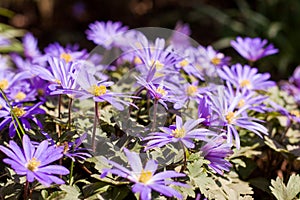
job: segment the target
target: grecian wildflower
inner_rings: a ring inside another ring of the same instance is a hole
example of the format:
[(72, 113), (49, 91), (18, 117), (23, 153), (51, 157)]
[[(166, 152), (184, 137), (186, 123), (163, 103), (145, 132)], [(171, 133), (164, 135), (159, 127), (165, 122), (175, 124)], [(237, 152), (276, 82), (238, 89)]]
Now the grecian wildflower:
[(119, 110), (123, 110), (124, 106), (128, 106), (130, 105), (135, 106), (135, 105), (131, 103), (121, 99), (122, 98), (136, 98), (136, 97), (128, 95), (121, 93), (116, 93), (109, 90), (109, 87), (115, 84), (111, 81), (105, 81), (107, 80), (100, 81), (96, 80), (94, 74), (90, 73), (83, 66), (76, 77), (76, 84), (78, 84), (78, 89), (63, 90), (62, 93), (73, 95), (76, 98), (83, 99), (92, 98), (96, 102), (107, 102), (109, 103), (114, 107)]
[(2, 70), (0, 68), (0, 88), (2, 91), (7, 92), (7, 89), (8, 91), (10, 87), (14, 85), (19, 81), (32, 77), (32, 75), (28, 72), (22, 72), (16, 73), (10, 70), (6, 69)]
[(227, 132), (227, 142), (231, 144), (233, 143), (233, 137), (235, 140), (236, 146), (239, 150), (240, 146), (240, 138), (238, 132), (236, 128), (239, 127), (250, 131), (256, 134), (261, 138), (263, 133), (267, 136), (268, 132), (267, 128), (257, 122), (263, 122), (263, 121), (255, 118), (243, 115), (241, 115), (249, 109), (250, 105), (246, 105), (241, 107), (238, 106), (239, 102), (244, 98), (240, 95), (236, 96), (230, 101), (229, 100), (224, 93), (224, 87), (218, 88), (218, 93), (214, 95), (210, 95), (209, 98), (212, 110), (218, 115), (221, 125), (224, 126)]
[(116, 39), (126, 32), (129, 28), (127, 26), (123, 26), (121, 22), (114, 22), (110, 21), (106, 22), (101, 22), (97, 21), (89, 25), (89, 29), (86, 31), (87, 37), (87, 39), (93, 41), (95, 44), (100, 45), (107, 49), (110, 49), (115, 46), (118, 46)]
[(142, 162), (138, 154), (134, 152), (130, 152), (129, 150), (125, 148), (124, 151), (129, 163), (131, 170), (130, 170), (113, 161), (107, 160), (105, 161), (113, 166), (111, 169), (104, 169), (101, 176), (103, 178), (109, 173), (125, 178), (134, 183), (132, 187), (132, 192), (139, 194), (141, 200), (151, 200), (151, 196), (152, 190), (156, 191), (162, 195), (169, 197), (175, 197), (182, 200), (182, 195), (177, 191), (168, 185), (175, 185), (180, 186), (187, 187), (187, 185), (179, 182), (172, 181), (171, 178), (175, 178), (184, 177), (186, 174), (176, 172), (171, 170), (168, 170), (161, 172), (156, 173), (158, 166), (157, 162), (154, 160), (148, 160), (144, 168)]
[(56, 161), (62, 157), (63, 148), (61, 148), (54, 146), (49, 146), (47, 140), (42, 141), (37, 147), (34, 146), (27, 135), (24, 135), (22, 140), (23, 148), (20, 148), (12, 139), (9, 143), (9, 148), (0, 145), (0, 150), (8, 156), (8, 158), (3, 159), (3, 162), (11, 166), (15, 172), (19, 175), (26, 175), (27, 182), (33, 182), (35, 179), (42, 184), (48, 188), (52, 183), (59, 184), (63, 184), (64, 182), (63, 180), (55, 176), (56, 174), (61, 175), (65, 175), (69, 173), (69, 170), (62, 166), (58, 165), (50, 165), (50, 163)]
[(219, 137), (214, 138), (206, 143), (206, 144), (202, 146), (200, 150), (205, 159), (209, 160), (210, 162), (208, 165), (209, 167), (219, 174), (223, 175), (223, 171), (225, 171), (229, 172), (232, 165), (229, 161), (228, 161), (224, 159), (234, 153), (231, 149), (232, 145), (225, 142), (224, 144), (224, 138), (223, 140), (222, 136), (217, 136)]
[(288, 93), (288, 94), (293, 96), (296, 102), (300, 105), (300, 66), (298, 66), (294, 71), (293, 76), (289, 78), (289, 81), (282, 81), (280, 84), (282, 89)]
[(231, 40), (231, 45), (240, 55), (246, 59), (251, 62), (254, 62), (266, 56), (278, 53), (278, 49), (274, 48), (275, 47), (271, 44), (267, 45), (268, 41), (265, 39), (257, 38), (253, 38), (245, 37), (247, 38), (237, 37), (236, 40)]
[(36, 100), (37, 92), (33, 86), (32, 85), (29, 79), (26, 80), (18, 81), (16, 85), (15, 83), (7, 92), (7, 96), (9, 100), (13, 101), (13, 103), (17, 103), (24, 102), (32, 101)]
[(30, 106), (24, 106), (21, 104), (15, 105), (11, 107), (2, 99), (0, 99), (0, 103), (1, 107), (0, 111), (0, 118), (2, 118), (2, 120), (0, 123), (0, 130), (2, 130), (8, 123), (9, 125), (9, 135), (10, 137), (14, 137), (16, 133), (16, 130), (14, 124), (14, 120), (15, 120), (12, 116), (13, 113), (19, 120), (24, 129), (27, 130), (31, 129), (31, 122), (35, 123), (38, 127), (42, 129), (42, 123), (34, 116), (37, 114), (45, 114), (45, 111), (38, 107), (43, 103), (41, 102), (34, 104), (36, 105)]
[(232, 84), (235, 88), (241, 89), (254, 90), (262, 90), (266, 91), (267, 89), (276, 85), (277, 84), (273, 81), (269, 80), (271, 74), (267, 73), (258, 73), (258, 69), (257, 68), (253, 68), (247, 65), (242, 66), (241, 64), (238, 64), (234, 65), (230, 66), (232, 67), (225, 66), (217, 71), (219, 75), (223, 80), (227, 81)]
[(142, 140), (148, 141), (146, 145), (145, 150), (151, 149), (157, 147), (162, 147), (170, 143), (182, 143), (185, 147), (190, 148), (194, 148), (195, 146), (193, 139), (195, 139), (203, 141), (208, 140), (209, 136), (214, 136), (217, 134), (205, 128), (198, 128), (199, 124), (205, 119), (200, 118), (196, 120), (191, 119), (186, 121), (184, 124), (180, 116), (176, 116), (176, 124), (168, 127), (160, 127), (161, 132), (157, 132), (149, 133), (149, 136), (146, 137)]
[(64, 90), (71, 89), (75, 89), (77, 85), (74, 77), (73, 76), (78, 72), (81, 65), (79, 62), (66, 62), (62, 59), (61, 59), (54, 57), (48, 57), (49, 68), (46, 68), (38, 65), (32, 66), (32, 72), (42, 79), (45, 80), (49, 81), (50, 85), (49, 84), (49, 88), (51, 91), (50, 95), (51, 94), (59, 94), (63, 93)]
[(24, 49), (24, 56), (29, 59), (32, 60), (33, 58), (41, 56), (41, 53), (38, 48), (38, 44), (37, 39), (31, 34), (33, 33), (26, 33), (22, 41)]
[(190, 45), (190, 38), (191, 32), (190, 28), (188, 24), (185, 24), (180, 21), (179, 20), (176, 24), (175, 29), (173, 32), (171, 37), (170, 40), (171, 45), (177, 50), (179, 50), (181, 51), (189, 47)]

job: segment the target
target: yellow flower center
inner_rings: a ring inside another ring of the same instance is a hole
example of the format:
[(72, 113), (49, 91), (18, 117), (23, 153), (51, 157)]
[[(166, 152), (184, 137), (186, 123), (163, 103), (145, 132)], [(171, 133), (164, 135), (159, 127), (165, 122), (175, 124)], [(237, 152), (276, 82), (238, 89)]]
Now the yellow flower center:
[(26, 94), (20, 91), (20, 92), (17, 93), (14, 98), (17, 100), (21, 101), (25, 99), (26, 98)]
[(185, 58), (184, 60), (183, 60), (180, 62), (179, 63), (180, 66), (183, 67), (187, 66), (189, 63)]
[(143, 63), (141, 59), (140, 58), (136, 56), (134, 59), (134, 63), (137, 64), (142, 64)]
[(98, 86), (96, 85), (92, 85), (91, 90), (90, 88), (90, 93), (94, 95), (95, 96), (100, 96), (104, 94), (106, 94), (107, 90), (106, 86), (102, 85)]
[(214, 65), (219, 65), (221, 63), (221, 59), (216, 57), (215, 57), (211, 59), (211, 63)]
[(300, 111), (298, 110), (292, 110), (290, 113), (295, 116), (300, 118)]
[(244, 106), (245, 105), (245, 101), (246, 100), (242, 99), (238, 102), (238, 106), (239, 108)]
[(161, 87), (158, 87), (156, 90), (156, 92), (162, 95), (163, 96), (164, 96), (168, 93)]
[(6, 79), (4, 79), (0, 81), (0, 89), (3, 90), (7, 89), (8, 87), (8, 80)]
[(40, 166), (41, 162), (39, 161), (34, 157), (27, 163), (26, 168), (27, 166), (27, 170), (28, 169), (31, 171), (36, 171), (39, 166)]
[(176, 129), (172, 131), (174, 137), (179, 138), (183, 138), (185, 136), (185, 132), (184, 128), (180, 128), (178, 129), (177, 127)]
[(38, 96), (43, 96), (45, 93), (44, 89), (41, 89), (41, 88), (37, 90)]
[(226, 114), (226, 119), (229, 124), (231, 124), (233, 121), (235, 117), (234, 112), (228, 112), (227, 116)]
[(146, 184), (152, 177), (152, 172), (150, 171), (145, 171), (143, 169), (139, 177), (139, 182)]
[(56, 78), (55, 83), (56, 83), (60, 85), (61, 83), (61, 81), (57, 79)]
[(187, 94), (190, 96), (194, 96), (198, 89), (197, 86), (189, 85), (191, 86), (188, 86), (187, 90)]
[(153, 61), (155, 60), (151, 60), (150, 64), (149, 62), (150, 66), (155, 66), (156, 70), (157, 68), (158, 70), (163, 68), (164, 64), (157, 60)]
[(3, 107), (0, 103), (0, 111)]
[(243, 87), (250, 87), (251, 86), (251, 82), (247, 79), (244, 79), (246, 80), (242, 80), (240, 83), (240, 86)]
[(67, 63), (72, 61), (73, 58), (72, 57), (69, 53), (62, 53), (60, 56), (60, 58), (65, 60)]
[(13, 114), (17, 117), (19, 117), (23, 116), (26, 112), (26, 110), (25, 112), (23, 108), (15, 107), (13, 107), (12, 110)]

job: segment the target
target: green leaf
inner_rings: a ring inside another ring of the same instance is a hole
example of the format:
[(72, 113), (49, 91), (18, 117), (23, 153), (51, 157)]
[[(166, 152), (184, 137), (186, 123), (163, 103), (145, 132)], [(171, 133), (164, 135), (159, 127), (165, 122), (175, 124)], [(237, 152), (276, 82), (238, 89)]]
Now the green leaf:
[(294, 199), (300, 192), (300, 178), (299, 174), (295, 175), (294, 173), (289, 179), (287, 186), (286, 190), (287, 188), (288, 199)]
[(277, 199), (278, 200), (288, 200), (288, 196), (286, 187), (283, 182), (281, 178), (277, 177), (276, 180), (277, 181), (271, 180), (271, 184), (270, 188), (273, 194)]
[(64, 198), (64, 199), (68, 200), (66, 199), (71, 199), (75, 200), (80, 198), (78, 198), (80, 194), (80, 193), (76, 187), (68, 185), (61, 185), (60, 188), (62, 191), (66, 192), (66, 194)]

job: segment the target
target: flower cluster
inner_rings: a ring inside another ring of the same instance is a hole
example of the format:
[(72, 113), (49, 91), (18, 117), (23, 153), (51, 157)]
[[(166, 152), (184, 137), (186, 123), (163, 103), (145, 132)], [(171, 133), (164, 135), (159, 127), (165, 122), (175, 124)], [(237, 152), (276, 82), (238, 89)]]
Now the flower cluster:
[[(238, 37), (229, 44), (243, 57), (249, 61), (248, 65), (231, 62), (231, 58), (210, 46), (192, 45), (189, 37), (191, 30), (187, 24), (178, 23), (170, 38), (155, 38), (151, 40), (138, 30), (130, 30), (120, 22), (104, 22), (96, 21), (90, 25), (86, 33), (88, 39), (110, 52), (90, 55), (76, 44), (63, 46), (56, 42), (49, 45), (42, 51), (38, 48), (38, 40), (30, 33), (25, 34), (22, 41), (24, 51), (22, 55), (12, 52), (9, 57), (15, 67), (8, 66), (0, 70), (0, 129), (4, 139), (10, 137), (9, 145), (0, 145), (0, 149), (5, 155), (3, 162), (7, 164), (20, 176), (26, 176), (24, 195), (28, 194), (28, 184), (36, 181), (47, 187), (57, 184), (65, 184), (64, 179), (69, 178), (68, 184), (76, 188), (83, 183), (90, 184), (82, 188), (82, 198), (88, 198), (93, 187), (103, 199), (113, 198), (108, 193), (123, 185), (131, 185), (123, 189), (127, 191), (125, 198), (131, 198), (135, 195), (142, 200), (149, 200), (158, 195), (180, 199), (206, 195), (207, 185), (200, 185), (199, 177), (210, 179), (204, 183), (218, 182), (217, 178), (226, 175), (237, 162), (230, 162), (228, 157), (237, 155), (249, 141), (258, 141), (264, 144), (264, 138), (270, 137), (268, 123), (268, 113), (287, 116), (299, 122), (300, 118), (299, 110), (290, 111), (273, 101), (269, 93), (276, 86), (269, 73), (260, 73), (258, 68), (253, 64), (264, 57), (279, 52), (275, 47), (266, 40), (258, 38)], [(300, 68), (298, 67), (289, 81), (282, 84), (282, 88), (293, 96), (298, 105), (300, 101)], [(105, 57), (115, 51), (122, 52), (110, 63), (106, 63)], [(0, 36), (0, 45), (10, 45), (8, 40)], [(87, 173), (93, 176), (80, 181), (82, 173)], [(164, 119), (160, 118), (159, 105), (165, 112)], [(122, 79), (126, 79), (124, 86), (117, 83)], [(125, 116), (126, 120), (119, 122), (120, 116)], [(87, 125), (92, 119), (93, 124), (92, 129)], [(5, 62), (4, 57), (0, 56), (0, 63)], [(131, 169), (126, 168), (125, 163), (129, 163)], [(93, 183), (95, 177), (101, 182)], [(77, 166), (84, 170), (74, 170)], [(89, 143), (84, 147), (84, 140)], [(195, 191), (204, 193), (196, 195)], [(138, 126), (138, 134), (134, 131)], [(22, 142), (22, 148), (17, 144)], [(199, 164), (197, 169), (192, 167)], [(102, 161), (96, 162), (100, 157)]]

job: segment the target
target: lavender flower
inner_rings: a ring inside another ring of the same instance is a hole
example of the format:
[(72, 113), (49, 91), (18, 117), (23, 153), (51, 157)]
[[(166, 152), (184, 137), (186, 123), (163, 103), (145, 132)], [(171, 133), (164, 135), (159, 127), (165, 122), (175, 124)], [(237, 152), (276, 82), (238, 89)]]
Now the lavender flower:
[(251, 68), (251, 67), (247, 65), (243, 66), (241, 64), (237, 64), (232, 66), (231, 67), (230, 69), (227, 65), (217, 71), (219, 75), (222, 79), (227, 81), (231, 83), (234, 87), (239, 89), (258, 90), (267, 90), (267, 89), (276, 85), (275, 82), (269, 80), (271, 74), (267, 73), (262, 73), (264, 74), (258, 73), (258, 72), (257, 68)]
[(243, 96), (240, 95), (236, 96), (229, 102), (229, 99), (222, 93), (221, 89), (225, 88), (219, 88), (217, 95), (210, 95), (211, 107), (214, 112), (218, 114), (220, 122), (226, 127), (227, 133), (227, 142), (232, 144), (233, 137), (235, 138), (236, 146), (239, 150), (240, 146), (240, 140), (238, 132), (236, 127), (240, 127), (248, 130), (255, 133), (260, 137), (262, 137), (261, 133), (267, 135), (268, 133), (267, 128), (257, 122), (262, 122), (264, 121), (251, 117), (242, 115), (242, 113), (249, 109), (250, 105), (247, 105), (240, 107), (238, 105)]
[(151, 191), (154, 190), (165, 196), (170, 197), (174, 196), (182, 200), (182, 195), (177, 191), (168, 185), (174, 185), (186, 187), (188, 185), (177, 182), (170, 180), (170, 178), (184, 177), (186, 174), (179, 173), (171, 170), (167, 170), (159, 173), (154, 174), (157, 170), (158, 165), (155, 160), (148, 160), (144, 168), (143, 168), (141, 160), (138, 154), (130, 151), (125, 148), (124, 150), (132, 171), (128, 169), (113, 161), (106, 160), (109, 164), (113, 165), (113, 169), (104, 169), (101, 178), (105, 177), (109, 173), (111, 173), (119, 176), (125, 178), (134, 183), (131, 190), (135, 193), (139, 193), (141, 200), (151, 200)]
[(18, 118), (25, 129), (26, 130), (32, 129), (31, 128), (31, 123), (29, 122), (33, 122), (38, 125), (38, 127), (42, 128), (43, 127), (41, 122), (34, 116), (37, 114), (45, 114), (45, 111), (38, 107), (43, 103), (41, 102), (40, 102), (32, 106), (21, 106), (19, 105), (13, 106), (11, 110), (10, 108), (5, 101), (0, 99), (0, 105), (2, 106), (0, 114), (0, 118), (4, 118), (3, 119), (0, 123), (0, 130), (2, 130), (7, 124), (11, 124), (9, 126), (9, 135), (10, 137), (14, 137), (16, 133), (16, 130), (14, 126), (14, 118), (12, 118), (11, 113), (11, 112)]
[(62, 166), (58, 165), (48, 165), (51, 163), (59, 159), (63, 156), (62, 152), (64, 148), (60, 148), (53, 146), (48, 146), (48, 142), (46, 139), (42, 142), (36, 147), (33, 146), (28, 136), (24, 135), (22, 140), (23, 146), (22, 150), (12, 139), (9, 143), (9, 148), (0, 145), (0, 150), (6, 154), (9, 158), (3, 159), (3, 162), (10, 165), (14, 169), (17, 174), (22, 175), (26, 175), (27, 181), (32, 183), (36, 179), (42, 184), (48, 187), (53, 183), (59, 184), (63, 184), (64, 182), (63, 180), (53, 175), (55, 174), (64, 175), (69, 173), (68, 169)]
[(87, 135), (86, 133), (84, 134), (83, 134), (73, 142), (64, 142), (64, 149), (63, 154), (68, 157), (74, 161), (75, 161), (75, 158), (82, 159), (80, 160), (85, 160), (87, 158), (91, 157), (91, 155), (89, 153), (83, 152), (89, 149), (83, 148), (80, 147), (80, 146), (85, 139)]
[(41, 56), (41, 54), (38, 48), (37, 44), (37, 40), (31, 33), (27, 33), (23, 38), (23, 42), (24, 50), (24, 54), (26, 58), (33, 59), (33, 58)]
[(265, 47), (268, 41), (266, 39), (262, 40), (261, 38), (250, 38), (248, 37), (244, 38), (238, 37), (237, 36), (236, 41), (231, 41), (231, 46), (242, 56), (246, 59), (252, 62), (254, 62), (258, 60), (263, 57), (274, 54), (278, 52), (278, 49), (274, 48), (275, 47), (271, 44)]
[(160, 127), (160, 128), (162, 132), (154, 132), (149, 134), (149, 136), (144, 138), (143, 140), (148, 141), (146, 145), (145, 150), (151, 149), (156, 147), (160, 147), (164, 146), (169, 143), (176, 143), (180, 142), (185, 146), (188, 148), (194, 148), (195, 146), (194, 141), (193, 143), (192, 139), (196, 139), (204, 141), (208, 139), (209, 136), (214, 136), (217, 134), (205, 128), (195, 128), (205, 119), (199, 118), (201, 119), (194, 120), (192, 119), (188, 120), (183, 124), (182, 118), (178, 116), (176, 116), (176, 123), (175, 125), (171, 125), (169, 128), (165, 127)]
[(184, 24), (180, 21), (176, 23), (175, 29), (170, 39), (170, 43), (176, 48), (174, 49), (180, 50), (180, 51), (185, 49), (189, 47), (190, 45), (190, 40), (189, 36), (191, 35), (191, 31), (189, 26), (188, 24)]
[(115, 39), (116, 38), (125, 33), (128, 29), (128, 27), (124, 26), (123, 27), (121, 22), (114, 22), (110, 21), (106, 22), (101, 22), (97, 21), (89, 25), (89, 29), (86, 31), (87, 37), (88, 40), (92, 40), (95, 44), (104, 46), (106, 49), (110, 49), (114, 46), (117, 45)]
[(200, 150), (205, 159), (209, 160), (210, 162), (208, 165), (209, 167), (219, 174), (223, 175), (223, 170), (228, 172), (229, 171), (230, 171), (231, 164), (229, 161), (225, 160), (225, 157), (227, 157), (233, 153), (231, 149), (231, 144), (226, 143), (225, 144), (223, 138), (219, 136), (209, 141), (203, 146), (202, 146)]

